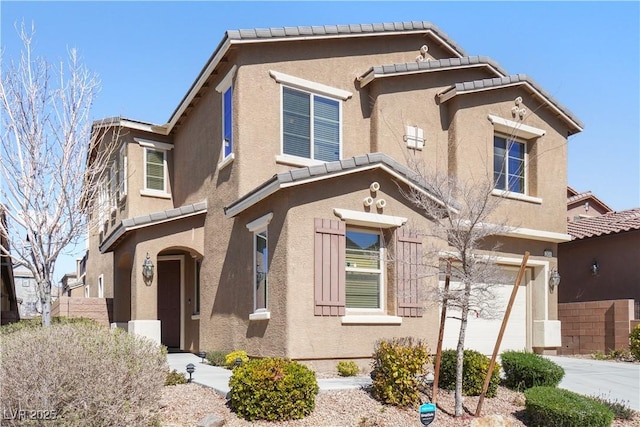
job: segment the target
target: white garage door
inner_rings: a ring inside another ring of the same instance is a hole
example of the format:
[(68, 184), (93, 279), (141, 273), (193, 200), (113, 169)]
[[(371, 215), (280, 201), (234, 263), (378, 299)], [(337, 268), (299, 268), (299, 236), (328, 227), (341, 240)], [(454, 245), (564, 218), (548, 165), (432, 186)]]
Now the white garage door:
[[(478, 351), (489, 356), (493, 353), (494, 348), (510, 296), (514, 285), (493, 287), (499, 306), (499, 319), (479, 319), (472, 310), (469, 315), (464, 348)], [(499, 354), (505, 350), (522, 350), (527, 349), (527, 282), (528, 273), (523, 279), (519, 287), (518, 291), (500, 347)], [(461, 314), (450, 309), (447, 312), (447, 319), (445, 323), (445, 331), (443, 341), (443, 349), (455, 349), (457, 345), (461, 320), (455, 319)], [(443, 281), (440, 286), (445, 286)]]

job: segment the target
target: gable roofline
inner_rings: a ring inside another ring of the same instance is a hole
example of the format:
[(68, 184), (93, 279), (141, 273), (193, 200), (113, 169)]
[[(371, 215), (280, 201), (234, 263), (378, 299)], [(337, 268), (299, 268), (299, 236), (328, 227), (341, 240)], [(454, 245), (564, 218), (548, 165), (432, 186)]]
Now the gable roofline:
[(508, 76), (477, 80), (458, 83), (446, 89), (438, 95), (440, 102), (444, 103), (456, 96), (490, 90), (502, 89), (510, 87), (523, 86), (529, 90), (533, 95), (545, 103), (548, 107), (562, 118), (570, 127), (570, 135), (580, 132), (584, 129), (583, 123), (546, 91), (536, 82), (524, 74), (517, 74)]
[(600, 216), (590, 217), (567, 223), (568, 232), (572, 237), (574, 241), (632, 231), (640, 230), (640, 208), (635, 208), (618, 212), (610, 212)]
[(269, 42), (319, 40), (326, 39), (415, 34), (429, 34), (456, 57), (463, 57), (467, 55), (462, 48), (437, 26), (427, 21), (413, 21), (409, 22), (400, 22), (365, 24), (284, 27), (259, 29), (235, 30), (228, 30), (191, 86), (170, 117), (166, 126), (168, 134), (172, 130), (218, 65), (233, 45), (262, 43)]
[(597, 197), (590, 191), (581, 193), (577, 193), (574, 195), (567, 198), (567, 206), (583, 201), (588, 199), (592, 200), (598, 205), (609, 212), (613, 212), (613, 209), (612, 209)]
[(186, 205), (180, 207), (151, 213), (134, 217), (123, 219), (116, 229), (99, 245), (99, 250), (101, 254), (111, 250), (131, 231), (173, 221), (181, 220), (190, 217), (207, 213), (207, 200)]
[(449, 206), (455, 211), (460, 207), (454, 200), (444, 201), (434, 196), (434, 192), (429, 184), (418, 179), (416, 174), (405, 166), (383, 153), (371, 153), (346, 159), (295, 169), (277, 174), (270, 179), (224, 208), (225, 217), (232, 218), (271, 195), (282, 189), (369, 170), (379, 169), (384, 171), (405, 184), (410, 186), (428, 196), (436, 203)]
[(456, 58), (448, 58), (437, 60), (429, 60), (418, 62), (414, 62), (399, 64), (392, 64), (372, 67), (366, 72), (357, 78), (360, 83), (360, 88), (364, 87), (376, 79), (382, 78), (426, 73), (427, 72), (444, 71), (458, 69), (481, 68), (486, 68), (492, 72), (498, 77), (502, 77), (508, 74), (497, 62), (486, 56), (467, 56)]
[(141, 131), (163, 135), (168, 135), (169, 131), (166, 125), (159, 125), (147, 122), (120, 117), (110, 117), (96, 120), (92, 124), (92, 130), (105, 129), (120, 127), (139, 130)]

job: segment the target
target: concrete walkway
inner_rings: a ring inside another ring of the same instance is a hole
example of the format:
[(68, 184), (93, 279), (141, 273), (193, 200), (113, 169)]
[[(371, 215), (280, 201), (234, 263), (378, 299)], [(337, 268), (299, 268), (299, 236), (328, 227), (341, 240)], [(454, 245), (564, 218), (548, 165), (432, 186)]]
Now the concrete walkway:
[(626, 402), (630, 408), (640, 412), (640, 365), (636, 364), (610, 361), (601, 361), (590, 359), (583, 359), (567, 357), (545, 356), (565, 369), (565, 375), (559, 387), (585, 395), (601, 397), (611, 401)]
[[(195, 370), (192, 376), (192, 382), (212, 388), (223, 397), (227, 397), (230, 389), (228, 383), (231, 376), (231, 371), (221, 367), (212, 366), (206, 363), (202, 363), (202, 359), (191, 353), (170, 353), (167, 357), (170, 370), (174, 369), (185, 374), (188, 379), (190, 377), (186, 371), (186, 365), (191, 363), (195, 366)], [(371, 384), (371, 379), (368, 377), (345, 377), (341, 378), (319, 379), (317, 380), (320, 391), (347, 389), (357, 389)]]

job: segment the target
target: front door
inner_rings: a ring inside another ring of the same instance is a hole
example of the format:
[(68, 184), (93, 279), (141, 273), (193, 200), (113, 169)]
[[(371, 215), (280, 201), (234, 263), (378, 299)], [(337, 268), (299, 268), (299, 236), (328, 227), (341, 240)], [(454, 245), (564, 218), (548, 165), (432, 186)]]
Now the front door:
[(181, 262), (178, 258), (174, 260), (159, 260), (157, 270), (158, 293), (157, 302), (158, 319), (161, 323), (161, 343), (170, 348), (180, 348), (180, 304), (181, 272)]

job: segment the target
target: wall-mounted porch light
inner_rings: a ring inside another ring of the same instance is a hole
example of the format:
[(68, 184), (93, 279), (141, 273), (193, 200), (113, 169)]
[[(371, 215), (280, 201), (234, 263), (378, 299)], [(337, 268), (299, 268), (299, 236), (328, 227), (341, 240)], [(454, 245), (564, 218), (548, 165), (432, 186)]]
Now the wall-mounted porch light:
[(145, 281), (145, 282), (149, 283), (152, 281), (154, 273), (154, 267), (153, 263), (150, 258), (148, 252), (142, 266), (142, 274)]
[(561, 277), (559, 273), (556, 268), (555, 268), (551, 270), (551, 271), (549, 279), (549, 284), (550, 290), (553, 294), (554, 288), (558, 287), (560, 283)]
[(597, 260), (594, 260), (590, 268), (591, 272), (591, 273), (593, 276), (597, 276), (599, 273), (600, 268), (598, 263)]

